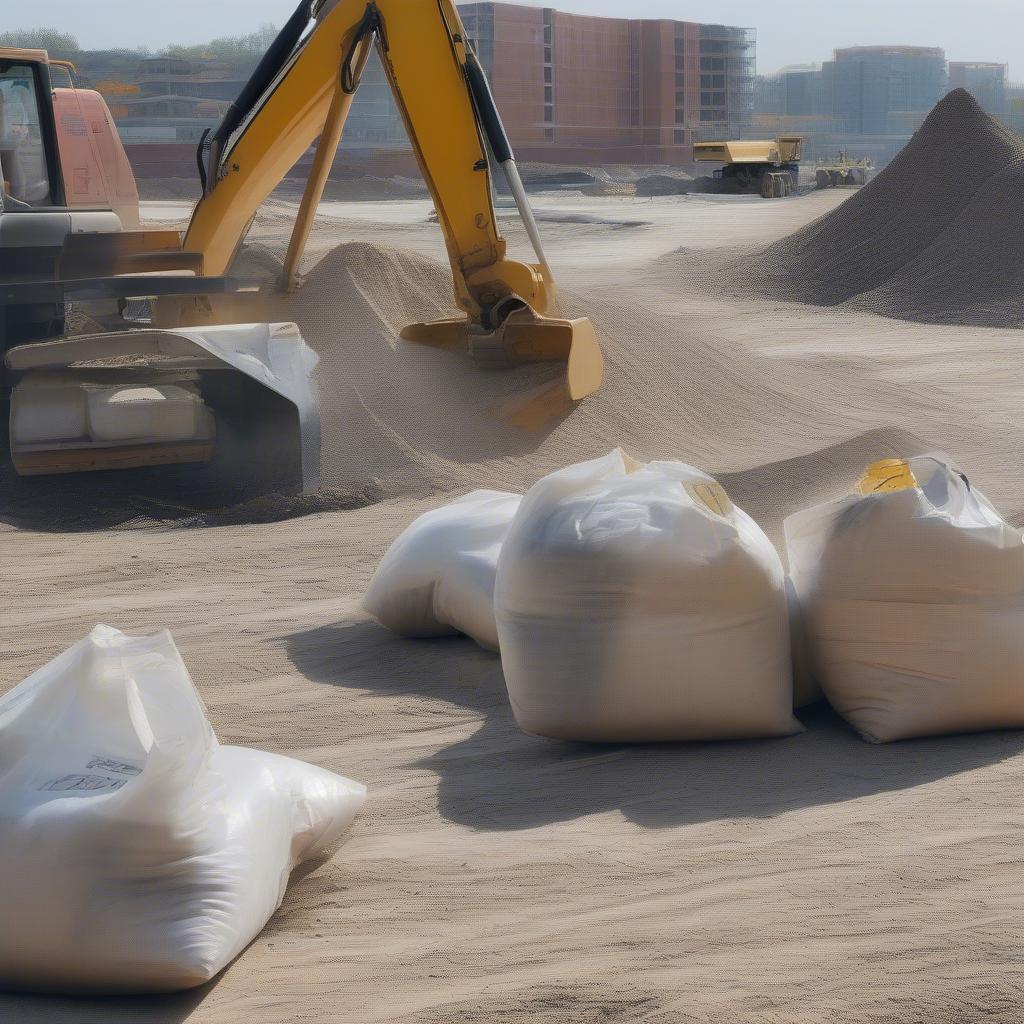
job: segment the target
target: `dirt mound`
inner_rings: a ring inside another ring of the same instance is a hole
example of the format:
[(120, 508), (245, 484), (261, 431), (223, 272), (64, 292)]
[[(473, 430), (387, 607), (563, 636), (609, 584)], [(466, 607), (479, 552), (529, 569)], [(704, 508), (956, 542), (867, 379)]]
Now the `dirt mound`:
[[(603, 389), (535, 430), (520, 429), (509, 416), (561, 375), (561, 366), (537, 364), (499, 371), (479, 370), (467, 355), (401, 341), (398, 331), (409, 322), (453, 315), (450, 272), (445, 264), (410, 252), (367, 243), (338, 246), (312, 270), (299, 293), (275, 300), (272, 318), (295, 321), (320, 358), (318, 385), (323, 430), (322, 477), (324, 486), (346, 494), (362, 494), (369, 483), (378, 497), (489, 487), (526, 490), (540, 475), (621, 445), (639, 459), (677, 457), (716, 472), (737, 472), (835, 444), (877, 426), (877, 418), (851, 416), (846, 408), (861, 406), (850, 387), (804, 366), (761, 356), (739, 341), (724, 338), (712, 320), (670, 315), (593, 290), (562, 293), (567, 315), (588, 315), (599, 332), (607, 364)], [(803, 494), (787, 476), (776, 489), (761, 487), (762, 494), (780, 494), (763, 506), (771, 529), (788, 507), (782, 493)], [(903, 448), (881, 436), (857, 452), (858, 464)]]
[(598, 180), (594, 173), (580, 169), (552, 170), (548, 172), (540, 170), (533, 170), (521, 176), (527, 188), (535, 189), (558, 188), (565, 186), (577, 186), (591, 184)]
[(988, 180), (953, 222), (925, 249), (878, 288), (852, 299), (850, 304), (888, 316), (929, 323), (985, 325), (1003, 327), (1024, 327), (1024, 159), (1015, 160)]
[(970, 207), (989, 181), (1024, 155), (1024, 142), (981, 109), (967, 91), (958, 88), (938, 103), (906, 147), (874, 180), (833, 211), (764, 251), (752, 262), (746, 259), (739, 273), (758, 282), (755, 287), (773, 296), (823, 305), (837, 305), (857, 295), (883, 287), (891, 278), (918, 258)]
[(283, 260), (277, 249), (259, 241), (243, 243), (231, 265), (231, 273), (233, 277), (257, 284), (261, 287), (271, 289), (279, 287), (283, 273)]
[(480, 373), (465, 355), (404, 342), (399, 337), (400, 329), (411, 322), (455, 316), (449, 268), (435, 261), (401, 250), (364, 243), (346, 243), (334, 249), (311, 271), (299, 293), (276, 299), (273, 317), (296, 322), (320, 359), (318, 382), (322, 428), (321, 476), (324, 486), (357, 489), (368, 479), (380, 480), (387, 493), (429, 489), (451, 480), (451, 468), (483, 458), (514, 454), (521, 449), (521, 440), (499, 419), (496, 408), (520, 389), (538, 386), (558, 372), (550, 366), (528, 367), (508, 373)]
[(859, 479), (866, 465), (882, 458), (907, 458), (930, 452), (935, 446), (921, 437), (896, 427), (882, 427), (854, 436), (848, 440), (789, 459), (767, 463), (733, 473), (718, 474), (718, 478), (732, 499), (759, 523), (785, 558), (785, 545), (782, 526), (787, 516), (847, 493)]

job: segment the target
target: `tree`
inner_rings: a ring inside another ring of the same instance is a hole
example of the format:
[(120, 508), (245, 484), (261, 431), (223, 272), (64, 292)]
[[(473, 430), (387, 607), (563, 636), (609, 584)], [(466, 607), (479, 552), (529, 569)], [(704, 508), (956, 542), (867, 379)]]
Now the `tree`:
[(27, 49), (44, 49), (52, 53), (77, 53), (81, 50), (78, 40), (73, 34), (47, 27), (8, 31), (0, 34), (0, 46)]
[(277, 28), (269, 23), (263, 25), (256, 31), (247, 35), (217, 38), (205, 43), (188, 46), (175, 44), (167, 47), (166, 52), (168, 56), (190, 59), (217, 58), (240, 62), (255, 63), (269, 47), (278, 34)]

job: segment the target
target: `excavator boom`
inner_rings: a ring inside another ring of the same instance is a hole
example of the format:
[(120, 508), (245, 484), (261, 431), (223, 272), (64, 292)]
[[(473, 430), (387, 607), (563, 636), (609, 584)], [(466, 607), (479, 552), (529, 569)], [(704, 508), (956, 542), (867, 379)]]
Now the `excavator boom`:
[[(567, 394), (574, 401), (600, 386), (603, 362), (591, 322), (559, 318), (555, 287), (501, 122), (478, 60), (468, 44), (456, 7), (448, 0), (324, 0), (319, 4), (304, 0), (213, 138), (208, 162), (200, 153), (206, 185), (184, 238), (184, 250), (202, 255), (204, 275), (225, 274), (257, 209), (311, 145), (320, 140), (286, 258), (284, 285), (292, 289), (298, 284), (298, 265), (370, 46), (375, 44), (436, 210), (452, 268), (455, 302), (466, 314), (459, 320), (409, 325), (404, 338), (445, 347), (466, 347), (483, 355), (490, 362), (565, 361)], [(493, 208), (488, 148), (506, 173), (537, 254), (537, 264), (508, 260)]]

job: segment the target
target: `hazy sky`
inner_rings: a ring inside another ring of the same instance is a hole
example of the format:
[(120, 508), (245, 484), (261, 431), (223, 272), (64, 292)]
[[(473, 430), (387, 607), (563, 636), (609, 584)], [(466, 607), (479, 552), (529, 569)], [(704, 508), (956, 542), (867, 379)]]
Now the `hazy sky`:
[[(834, 47), (860, 44), (895, 43), (943, 46), (952, 60), (992, 60), (1010, 63), (1010, 77), (1024, 81), (1024, 0), (785, 0), (779, 3), (751, 0), (548, 0), (556, 9), (599, 14), (673, 18), (748, 26), (758, 29), (758, 70), (773, 71), (784, 65), (827, 59)], [(295, 6), (295, 0), (104, 0), (88, 3), (78, 0), (48, 0), (44, 5), (21, 4), (22, 18), (12, 18), (13, 6), (5, 4), (4, 28), (35, 27), (45, 15), (46, 22), (75, 33), (84, 47), (148, 45), (155, 50), (171, 42), (195, 43), (217, 36), (243, 34), (268, 21), (280, 25)]]

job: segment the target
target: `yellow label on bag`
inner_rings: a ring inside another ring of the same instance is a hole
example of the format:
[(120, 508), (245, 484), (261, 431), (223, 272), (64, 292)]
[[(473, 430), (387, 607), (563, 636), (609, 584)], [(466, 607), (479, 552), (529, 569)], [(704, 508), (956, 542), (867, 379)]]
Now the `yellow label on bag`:
[(885, 459), (871, 463), (865, 470), (855, 489), (857, 493), (864, 495), (893, 492), (917, 487), (917, 481), (906, 459)]
[(723, 516), (728, 516), (732, 510), (732, 503), (723, 487), (717, 482), (696, 481), (684, 483), (685, 490), (695, 499), (717, 514)]

